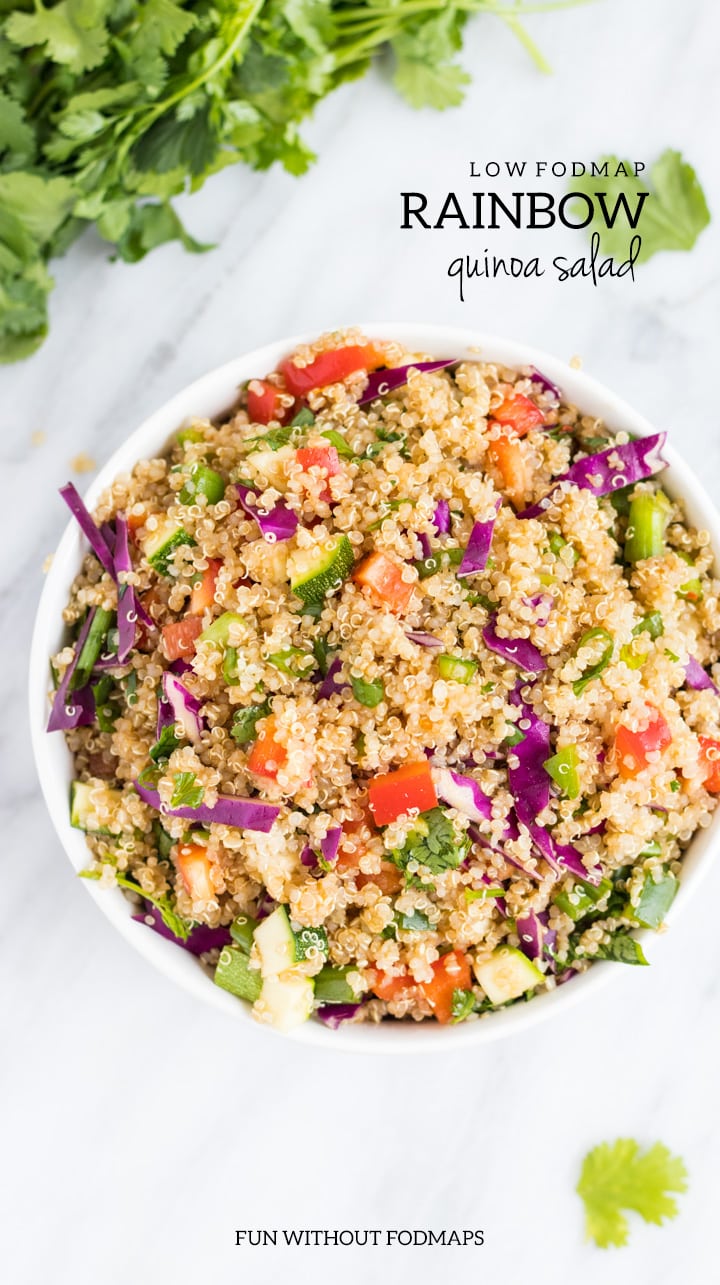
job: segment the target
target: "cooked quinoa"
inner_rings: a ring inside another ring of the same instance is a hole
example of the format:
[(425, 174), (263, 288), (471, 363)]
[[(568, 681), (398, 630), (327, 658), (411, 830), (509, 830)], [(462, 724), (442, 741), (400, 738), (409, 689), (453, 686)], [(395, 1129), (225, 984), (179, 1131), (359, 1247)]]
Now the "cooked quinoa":
[[(159, 458), (141, 461), (104, 492), (93, 516), (109, 557), (87, 553), (64, 613), (69, 642), (53, 659), (56, 715), (74, 758), (73, 822), (87, 832), (90, 877), (121, 884), (146, 923), (190, 948), (218, 983), (251, 1003), (258, 1018), (287, 1029), (315, 1011), (327, 1021), (467, 1020), (570, 980), (597, 959), (645, 963), (634, 928), (660, 927), (681, 875), (683, 853), (696, 830), (709, 824), (720, 785), (720, 702), (712, 679), (720, 617), (708, 533), (688, 527), (680, 505), (663, 495), (658, 461), (628, 485), (627, 460), (640, 445), (572, 405), (538, 372), (469, 359), (424, 371), (428, 356), (348, 330), (326, 335), (243, 389), (227, 417), (186, 423)], [(589, 455), (589, 483), (555, 482)], [(238, 800), (257, 801), (263, 830), (245, 807)], [(394, 389), (387, 369), (411, 367)]]

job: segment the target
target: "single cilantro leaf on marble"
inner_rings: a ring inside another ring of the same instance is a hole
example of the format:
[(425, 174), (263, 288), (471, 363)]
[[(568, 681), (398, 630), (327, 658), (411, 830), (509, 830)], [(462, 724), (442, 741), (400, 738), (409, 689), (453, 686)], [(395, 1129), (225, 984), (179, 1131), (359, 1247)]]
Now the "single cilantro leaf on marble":
[(674, 1218), (678, 1212), (677, 1203), (669, 1193), (681, 1193), (687, 1189), (687, 1172), (683, 1160), (673, 1156), (664, 1144), (657, 1142), (642, 1154), (639, 1145), (634, 1139), (619, 1139), (612, 1143), (601, 1143), (585, 1156), (577, 1190), (585, 1205), (587, 1237), (603, 1248), (628, 1244), (629, 1226), (624, 1211), (635, 1211), (648, 1223), (662, 1224), (664, 1219)]
[[(608, 164), (608, 177), (591, 177), (587, 175), (573, 180), (572, 189), (588, 196), (595, 203), (596, 213), (586, 232), (599, 234), (601, 252), (618, 260), (627, 258), (632, 237), (639, 234), (642, 242), (637, 262), (644, 263), (661, 251), (688, 251), (693, 248), (700, 234), (709, 223), (711, 217), (703, 190), (695, 171), (677, 150), (667, 149), (652, 166), (647, 178), (642, 174), (636, 179), (631, 161), (620, 161), (616, 156), (603, 156), (599, 162)], [(630, 227), (625, 217), (620, 213), (611, 229), (606, 226), (597, 202), (598, 192), (604, 193), (607, 208), (612, 211), (617, 201), (626, 198), (632, 211), (636, 208), (639, 193), (648, 193), (635, 229)], [(584, 202), (577, 210), (587, 211)], [(616, 173), (621, 166), (627, 173)]]

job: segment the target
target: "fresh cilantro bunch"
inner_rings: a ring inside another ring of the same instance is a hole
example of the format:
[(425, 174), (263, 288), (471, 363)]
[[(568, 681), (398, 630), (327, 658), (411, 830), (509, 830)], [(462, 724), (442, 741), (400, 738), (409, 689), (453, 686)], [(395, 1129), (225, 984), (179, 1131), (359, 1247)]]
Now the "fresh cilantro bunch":
[[(0, 0), (0, 361), (28, 357), (42, 342), (48, 330), (47, 301), (53, 283), (46, 266), (91, 223), (121, 259), (134, 263), (159, 244), (177, 239), (190, 252), (206, 250), (186, 231), (170, 202), (176, 194), (197, 190), (214, 172), (241, 161), (259, 170), (278, 162), (297, 176), (315, 159), (298, 134), (298, 125), (337, 85), (365, 73), (377, 49), (389, 45), (395, 58), (394, 84), (412, 106), (444, 108), (460, 103), (468, 76), (455, 61), (468, 15), (485, 11), (504, 17), (543, 69), (543, 60), (518, 22), (518, 14), (536, 6), (503, 0), (198, 0), (18, 0)], [(584, 0), (552, 0), (539, 8), (564, 7)]]

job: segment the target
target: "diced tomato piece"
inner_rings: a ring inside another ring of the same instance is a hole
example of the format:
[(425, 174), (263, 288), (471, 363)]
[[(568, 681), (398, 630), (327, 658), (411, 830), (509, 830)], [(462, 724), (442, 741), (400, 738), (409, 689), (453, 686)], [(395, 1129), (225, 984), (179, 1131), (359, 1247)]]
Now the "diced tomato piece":
[(190, 613), (194, 615), (202, 615), (206, 609), (213, 605), (217, 578), (222, 562), (216, 559), (210, 559), (208, 565), (197, 584), (193, 585), (189, 606)]
[(300, 448), (296, 452), (296, 457), (304, 472), (313, 467), (318, 467), (325, 470), (327, 476), (331, 477), (341, 472), (341, 465), (337, 450), (333, 445), (322, 446), (318, 445)]
[(543, 425), (545, 418), (544, 414), (531, 399), (521, 393), (509, 393), (501, 404), (491, 413), (495, 421), (510, 428), (517, 437), (522, 437), (530, 431)]
[(371, 986), (372, 991), (377, 997), (386, 1001), (396, 1000), (414, 988), (416, 984), (410, 974), (402, 974), (398, 976), (391, 976), (376, 968)]
[(490, 458), (499, 470), (506, 493), (513, 503), (518, 504), (522, 502), (528, 490), (529, 482), (527, 466), (522, 449), (517, 439), (504, 435), (488, 442), (488, 451)]
[(383, 861), (379, 872), (372, 874), (358, 873), (356, 880), (357, 887), (361, 888), (371, 883), (376, 885), (384, 895), (391, 895), (400, 892), (403, 883), (400, 871), (392, 862)]
[(202, 631), (202, 620), (196, 616), (186, 616), (181, 620), (165, 625), (162, 630), (163, 646), (166, 658), (170, 661), (186, 659), (195, 653), (195, 641)]
[(283, 390), (271, 383), (261, 380), (252, 380), (248, 386), (247, 399), (247, 409), (250, 420), (257, 423), (266, 424), (273, 420), (283, 423), (288, 419), (293, 407), (282, 405), (281, 400)]
[(438, 801), (429, 763), (427, 759), (407, 764), (400, 768), (375, 778), (370, 783), (368, 788), (369, 806), (376, 826), (387, 825), (412, 809), (424, 812), (436, 807)]
[[(327, 478), (337, 475), (343, 470), (336, 447), (329, 445), (325, 446), (311, 446), (297, 449), (296, 457), (304, 472), (308, 471), (310, 468), (317, 467), (324, 470)], [(329, 488), (325, 487), (321, 494), (321, 498), (327, 500), (332, 496)]]
[(376, 551), (363, 560), (353, 572), (352, 579), (361, 586), (369, 589), (373, 598), (397, 613), (407, 610), (415, 585), (407, 582), (402, 578), (402, 568), (383, 553)]
[(277, 724), (274, 716), (270, 715), (259, 723), (260, 731), (253, 745), (248, 758), (248, 769), (255, 774), (272, 780), (276, 779), (278, 770), (287, 762), (287, 751), (285, 746), (276, 740)]
[(720, 793), (720, 741), (714, 738), (700, 735), (698, 739), (700, 744), (700, 760), (707, 770), (704, 782), (705, 788), (711, 793)]
[(672, 735), (666, 720), (654, 706), (648, 706), (655, 714), (642, 731), (633, 731), (622, 724), (618, 727), (615, 738), (615, 750), (619, 774), (626, 779), (633, 778), (648, 766), (648, 753), (657, 751), (662, 752), (672, 743)]
[(175, 852), (175, 862), (188, 895), (195, 901), (207, 901), (215, 899), (216, 894), (210, 875), (211, 867), (206, 848), (202, 844), (180, 844)]
[(127, 514), (127, 524), (129, 533), (133, 538), (136, 533), (145, 523), (147, 514), (143, 513), (139, 513), (131, 512)]
[(295, 396), (302, 396), (311, 390), (342, 381), (350, 375), (359, 371), (371, 371), (385, 364), (385, 356), (370, 345), (351, 345), (341, 348), (320, 353), (306, 366), (298, 366), (290, 359), (283, 361), (278, 368), (284, 377), (287, 388)]
[(452, 1002), (454, 989), (467, 990), (473, 985), (470, 964), (467, 956), (459, 951), (453, 951), (443, 956), (432, 965), (433, 973), (433, 981), (420, 983), (420, 989), (429, 1003), (438, 1022), (446, 1024), (452, 1020)]
[(372, 825), (372, 819), (368, 813), (364, 811), (361, 815), (343, 822), (343, 831), (340, 841), (339, 851), (335, 863), (335, 869), (342, 871), (352, 871), (358, 869), (360, 859), (366, 850), (365, 839)]

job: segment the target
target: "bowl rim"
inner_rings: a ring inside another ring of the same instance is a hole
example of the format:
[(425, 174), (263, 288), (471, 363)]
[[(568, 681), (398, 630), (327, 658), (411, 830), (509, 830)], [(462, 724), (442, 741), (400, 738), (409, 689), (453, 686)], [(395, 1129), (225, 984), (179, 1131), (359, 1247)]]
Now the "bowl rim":
[[(452, 1052), (473, 1045), (487, 1044), (533, 1026), (564, 1011), (623, 972), (603, 964), (593, 966), (566, 985), (480, 1019), (449, 1028), (430, 1023), (345, 1024), (332, 1031), (318, 1021), (309, 1021), (289, 1032), (291, 1038), (309, 1045), (345, 1052), (386, 1053)], [(71, 761), (64, 739), (47, 735), (48, 662), (63, 636), (61, 614), (85, 544), (72, 520), (66, 526), (55, 551), (39, 601), (32, 637), (29, 668), (29, 705), (32, 747), (41, 787), (54, 829), (75, 871), (88, 861), (84, 835), (70, 826), (67, 800)], [(372, 322), (352, 326), (368, 336), (399, 341), (412, 352), (480, 359), (512, 367), (535, 366), (561, 387), (566, 398), (588, 413), (601, 415), (610, 427), (645, 437), (658, 431), (644, 416), (597, 380), (533, 345), (467, 328), (420, 322)], [(188, 416), (213, 417), (232, 407), (240, 382), (263, 375), (300, 344), (315, 341), (318, 332), (310, 331), (277, 340), (239, 356), (205, 373), (169, 398), (122, 441), (91, 482), (84, 499), (91, 508), (116, 475), (130, 470), (140, 460), (158, 453)], [(202, 1001), (258, 1029), (248, 1006), (216, 986), (195, 958), (131, 918), (132, 907), (120, 889), (101, 889), (88, 880), (84, 887), (116, 929), (156, 969)], [(720, 552), (720, 516), (705, 489), (671, 444), (666, 444), (668, 493), (682, 499), (690, 524), (710, 531), (712, 550)], [(671, 926), (710, 869), (710, 851), (720, 844), (720, 808), (707, 828), (697, 832), (685, 853), (680, 888), (666, 921)], [(637, 934), (651, 962), (663, 935), (645, 929)], [(68, 768), (62, 781), (62, 763)]]

